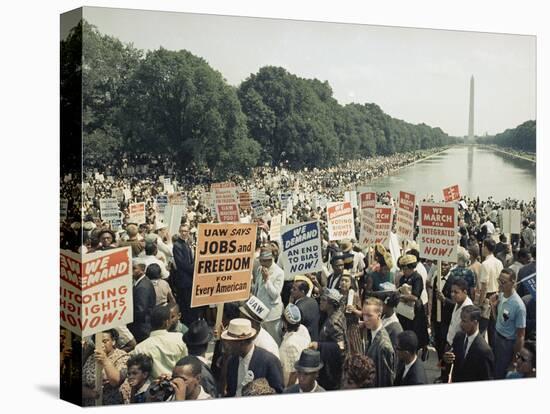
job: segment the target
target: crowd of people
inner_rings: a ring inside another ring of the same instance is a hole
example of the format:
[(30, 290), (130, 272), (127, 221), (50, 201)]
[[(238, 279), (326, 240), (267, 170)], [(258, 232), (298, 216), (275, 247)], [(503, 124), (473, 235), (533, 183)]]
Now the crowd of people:
[[(215, 215), (203, 196), (212, 183), (208, 171), (181, 170), (167, 157), (119, 155), (110, 160), (89, 159), (85, 165), (83, 183), (76, 174), (62, 177), (61, 195), (69, 200), (66, 218), (62, 223), (60, 247), (85, 254), (130, 245), (132, 257), (134, 322), (102, 333), (102, 347), (95, 346), (95, 338), (67, 338), (68, 332), (61, 330), (61, 366), (65, 389), (81, 380), (83, 405), (94, 405), (101, 392), (104, 405), (286, 393), (317, 392), (344, 389), (429, 384), (425, 365), (431, 350), (441, 374), (434, 381), (442, 383), (532, 377), (536, 375), (536, 296), (522, 280), (536, 273), (536, 200), (461, 199), (459, 210), (458, 263), (434, 262), (421, 257), (415, 239), (400, 244), (397, 252), (378, 244), (367, 249), (354, 239), (328, 241), (326, 201), (344, 200), (344, 191), (352, 191), (376, 178), (428, 155), (427, 151), (346, 162), (334, 169), (291, 171), (282, 166), (257, 168), (248, 179), (236, 176), (228, 178), (244, 191), (264, 191), (265, 216), (255, 217), (251, 209), (241, 209), (241, 222), (256, 222), (258, 230), (250, 296), (246, 302), (224, 303), (222, 325), (216, 325), (216, 307), (191, 307), (197, 224), (215, 222)], [(323, 271), (289, 277), (282, 263), (279, 241), (269, 239), (271, 219), (283, 210), (282, 192), (293, 192), (295, 200), (287, 216), (287, 224), (318, 220), (322, 227)], [(170, 177), (175, 190), (186, 195), (186, 211), (176, 234), (169, 234), (168, 226), (158, 219), (156, 199), (166, 191), (159, 177)], [(522, 231), (509, 237), (501, 232), (502, 210), (519, 209), (522, 217)], [(118, 198), (121, 215), (118, 227), (101, 219), (100, 198)], [(129, 223), (129, 203), (146, 201), (146, 223)], [(390, 193), (380, 193), (377, 201), (395, 206), (395, 200)], [(96, 389), (96, 364), (102, 368), (102, 390)], [(354, 211), (357, 232), (361, 217)]]

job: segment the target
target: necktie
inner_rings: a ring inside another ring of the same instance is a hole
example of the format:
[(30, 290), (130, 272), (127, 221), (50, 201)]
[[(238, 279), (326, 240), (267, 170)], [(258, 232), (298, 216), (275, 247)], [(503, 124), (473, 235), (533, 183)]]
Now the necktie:
[(468, 340), (468, 336), (465, 337), (464, 346), (464, 356), (465, 358), (467, 354)]
[(368, 351), (372, 343), (372, 332), (369, 328), (369, 330), (367, 330), (367, 341), (368, 341), (366, 349)]

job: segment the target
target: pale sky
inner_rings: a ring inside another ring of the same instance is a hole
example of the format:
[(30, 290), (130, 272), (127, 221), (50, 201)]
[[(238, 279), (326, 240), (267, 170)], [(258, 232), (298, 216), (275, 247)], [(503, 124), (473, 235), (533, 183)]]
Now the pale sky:
[(339, 104), (375, 102), (390, 116), (415, 124), (422, 123), (441, 128), (450, 135), (459, 136), (467, 135), (470, 75), (475, 77), (475, 135), (499, 133), (536, 117), (536, 38), (532, 36), (405, 28), (207, 15), (165, 12), (85, 7), (84, 17), (102, 32), (116, 37), (125, 43), (132, 42), (136, 48), (153, 50), (161, 47), (172, 50), (185, 49), (203, 58), (231, 84), (236, 86), (261, 67), (267, 65), (281, 66), (297, 76), (328, 81)]

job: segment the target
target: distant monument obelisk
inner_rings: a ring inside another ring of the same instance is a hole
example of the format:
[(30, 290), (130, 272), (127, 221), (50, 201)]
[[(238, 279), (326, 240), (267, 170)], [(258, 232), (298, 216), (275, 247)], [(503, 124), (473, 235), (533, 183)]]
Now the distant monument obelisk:
[(468, 143), (472, 144), (473, 142), (474, 144), (474, 78), (472, 74), (470, 81), (470, 94), (469, 115), (468, 138)]

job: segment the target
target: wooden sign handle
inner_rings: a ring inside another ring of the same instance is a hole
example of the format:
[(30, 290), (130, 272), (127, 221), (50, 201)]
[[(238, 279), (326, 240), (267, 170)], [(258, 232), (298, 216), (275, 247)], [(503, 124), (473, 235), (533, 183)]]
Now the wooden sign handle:
[[(97, 362), (95, 362), (95, 388), (98, 392), (98, 396), (95, 401), (95, 406), (101, 406), (103, 397), (103, 367)], [(102, 349), (103, 345), (103, 333), (98, 331), (95, 335), (95, 349), (97, 350)]]
[(217, 304), (217, 309), (215, 327), (217, 334), (217, 338), (215, 339), (221, 339), (222, 328), (222, 324), (223, 312), (224, 305), (224, 303)]
[[(441, 283), (441, 260), (438, 260), (437, 263), (438, 267), (437, 278), (437, 287), (438, 291), (442, 292)], [(437, 322), (441, 322), (441, 303), (439, 299), (435, 298), (437, 302), (436, 303), (436, 320)]]

